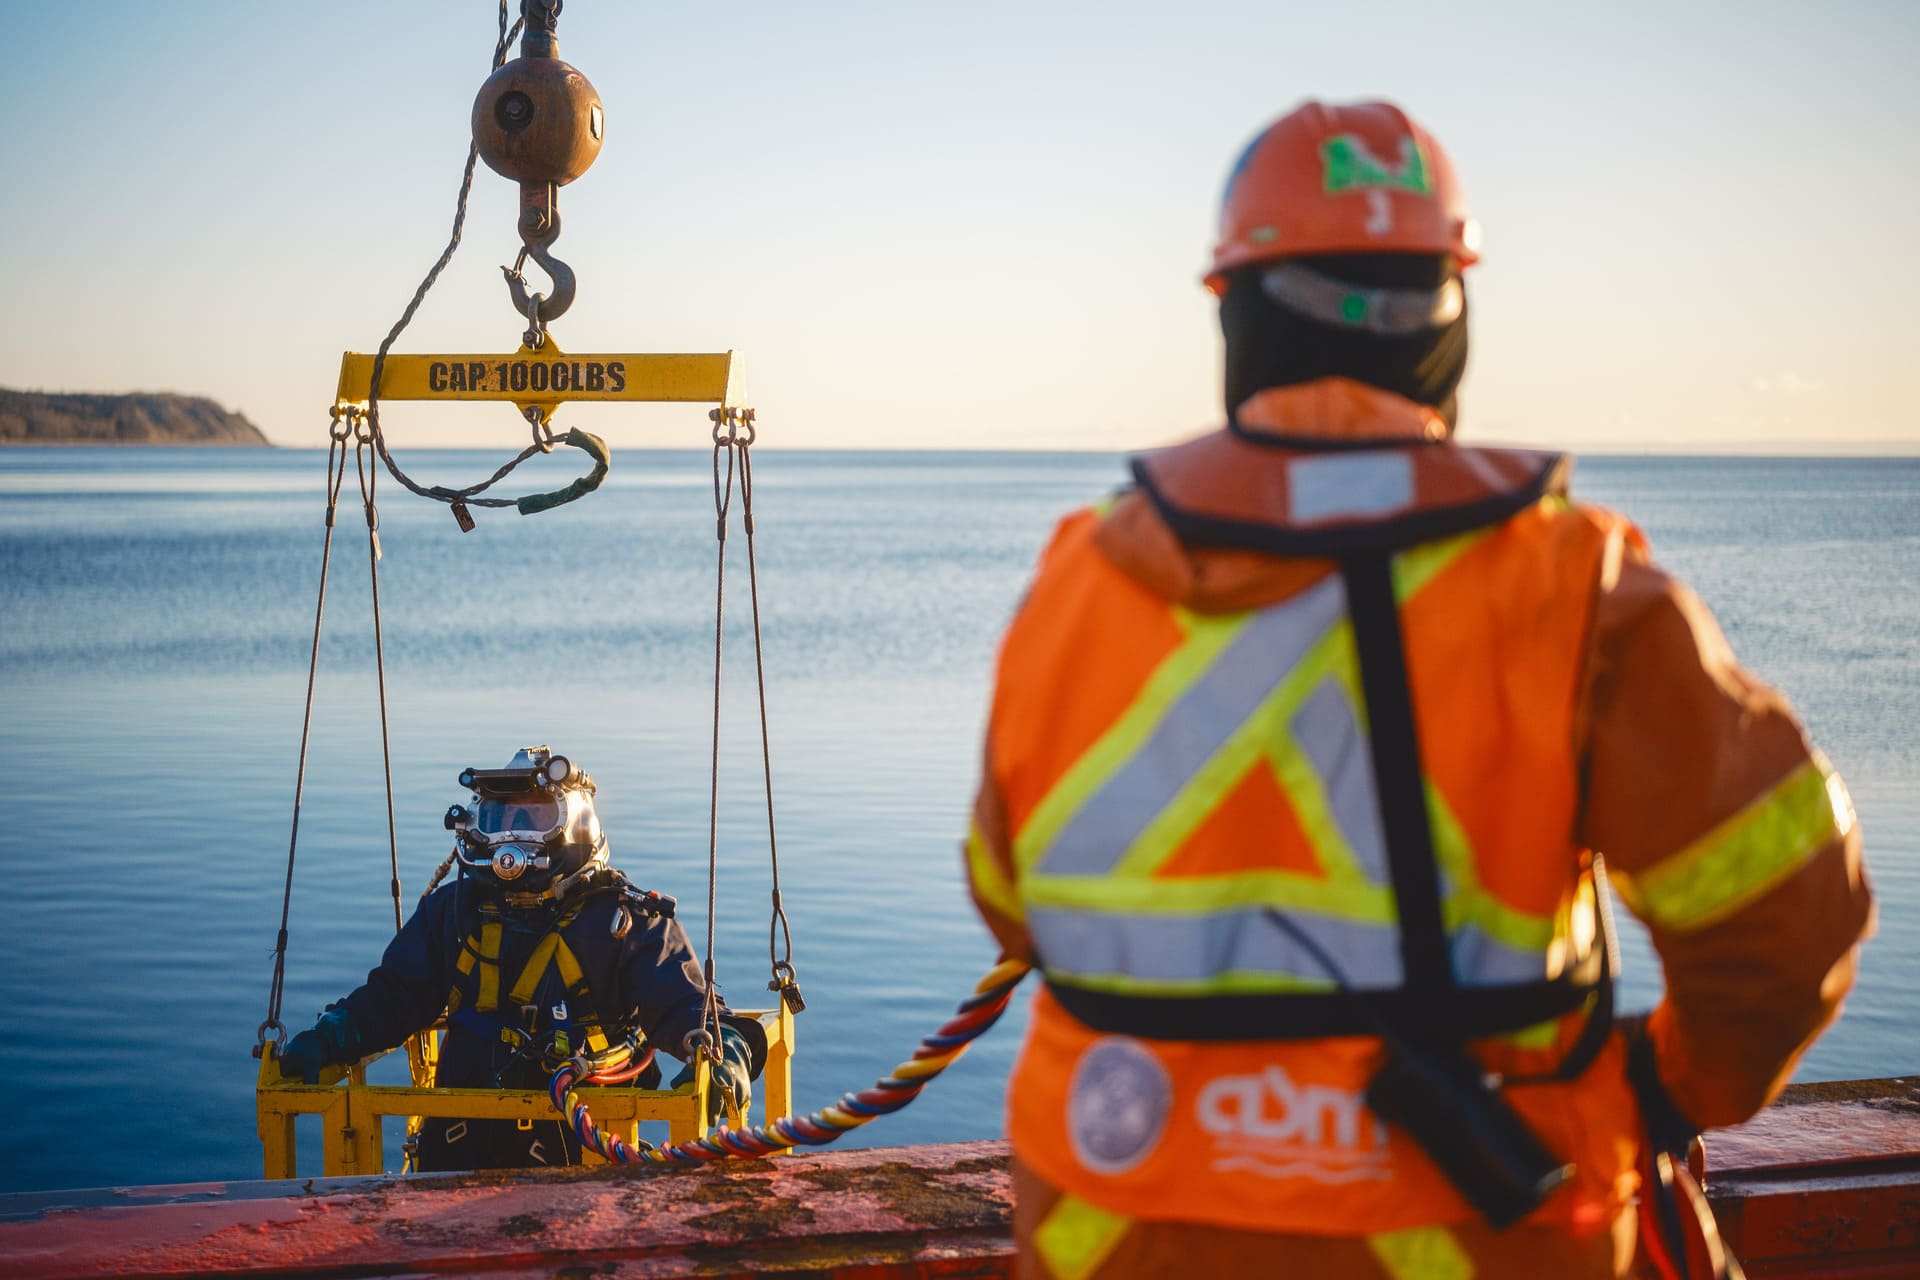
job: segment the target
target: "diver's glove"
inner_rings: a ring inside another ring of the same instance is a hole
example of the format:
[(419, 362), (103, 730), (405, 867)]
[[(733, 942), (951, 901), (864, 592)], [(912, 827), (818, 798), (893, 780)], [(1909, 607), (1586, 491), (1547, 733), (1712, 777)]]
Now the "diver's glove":
[(325, 1066), (353, 1062), (363, 1056), (361, 1031), (352, 1012), (343, 1005), (337, 1003), (328, 1007), (312, 1029), (296, 1034), (277, 1055), (283, 1080), (299, 1077), (306, 1085), (318, 1084), (318, 1072)]
[[(721, 1061), (711, 1066), (710, 1083), (708, 1097), (709, 1123), (717, 1123), (727, 1111), (744, 1112), (751, 1101), (752, 1058), (745, 1037), (731, 1026), (722, 1025), (719, 1030)], [(694, 1067), (690, 1062), (668, 1084), (669, 1089), (676, 1089), (691, 1082), (694, 1077)]]

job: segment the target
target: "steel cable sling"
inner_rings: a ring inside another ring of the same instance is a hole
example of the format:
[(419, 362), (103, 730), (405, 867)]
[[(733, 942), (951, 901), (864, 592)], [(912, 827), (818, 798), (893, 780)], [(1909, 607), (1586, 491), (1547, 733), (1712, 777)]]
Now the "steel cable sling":
[[(553, 435), (541, 443), (542, 424), (535, 422), (535, 443), (483, 482), (460, 490), (428, 490), (407, 477), (388, 454), (378, 422), (378, 389), (385, 357), (453, 256), (460, 242), (478, 149), (476, 141), (467, 158), (449, 242), (378, 349), (366, 408), (336, 402), (330, 411), (324, 542), (302, 725), (280, 927), (276, 936), (267, 1015), (257, 1030), (253, 1056), (260, 1057), (270, 1037), (278, 1050), (288, 1038), (281, 1018), (291, 894), (317, 679), (317, 668), (339, 495), (344, 483), (348, 439), (355, 443), (354, 458), (368, 530), (369, 565), (390, 856), (390, 883), (396, 933), (403, 925), (380, 606), (378, 564), (381, 557), (376, 501), (377, 471), (366, 455), (371, 447), (399, 482), (417, 494), (452, 503), (506, 506), (545, 502), (550, 506), (580, 495), (567, 490), (515, 500), (474, 498), (534, 453), (552, 449)], [(500, 69), (513, 39), (524, 28), (524, 18), (509, 25), (506, 0), (499, 0), (498, 33), (490, 67)], [(424, 1083), (425, 1062), (416, 1039), (409, 1039), (409, 1058), (416, 1083)], [(605, 446), (593, 439), (597, 464), (593, 485), (606, 471)], [(544, 322), (537, 304), (529, 309), (530, 322), (544, 338)], [(552, 0), (552, 14), (557, 16), (560, 0)]]
[[(390, 887), (396, 934), (403, 926), (402, 887), (398, 866), (378, 565), (381, 558), (376, 497), (378, 470), (368, 455), (374, 439), (365, 415), (352, 406), (335, 406), (330, 420), (325, 530), (296, 777), (296, 786), (280, 926), (276, 941), (267, 1017), (257, 1030), (253, 1056), (260, 1057), (271, 1032), (277, 1049), (287, 1038), (280, 1016), (284, 990), (284, 976), (292, 884), (312, 722), (318, 660), (340, 491), (343, 487), (349, 438), (355, 443), (354, 460), (367, 527), (371, 599), (389, 846)], [(416, 1042), (409, 1041), (409, 1058), (417, 1080), (425, 1067)]]
[(717, 853), (720, 765), (726, 550), (732, 502), (737, 475), (747, 542), (762, 762), (772, 886), (768, 943), (771, 978), (766, 989), (779, 995), (789, 1012), (797, 1015), (805, 1008), (792, 959), (792, 936), (780, 889), (764, 667), (764, 650), (757, 589), (750, 449), (757, 436), (754, 410), (722, 407), (709, 412), (713, 425), (713, 494), (716, 519), (716, 595), (714, 649), (713, 720), (710, 784), (708, 900), (704, 973), (706, 992), (700, 1027), (689, 1034), (684, 1045), (689, 1061), (696, 1052), (717, 1065), (720, 1060), (720, 1013), (714, 953), (717, 898)]
[(323, 548), (296, 776), (296, 785), (280, 925), (276, 940), (267, 1016), (257, 1030), (253, 1056), (261, 1057), (271, 1031), (276, 1050), (286, 1042), (286, 1031), (280, 1019), (283, 991), (291, 892), (317, 676), (317, 666), (339, 493), (344, 481), (346, 456), (345, 444), (353, 432), (353, 411), (336, 405), (330, 419)]

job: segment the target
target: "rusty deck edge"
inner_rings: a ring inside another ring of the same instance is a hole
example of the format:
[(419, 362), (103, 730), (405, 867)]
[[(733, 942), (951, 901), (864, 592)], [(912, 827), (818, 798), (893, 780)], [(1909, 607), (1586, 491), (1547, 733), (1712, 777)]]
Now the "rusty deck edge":
[[(829, 1274), (849, 1280), (1006, 1276), (1011, 1266), (1011, 1193), (1005, 1141), (828, 1151), (718, 1169), (615, 1168), (110, 1187), (0, 1195), (0, 1264), (9, 1276), (265, 1274), (332, 1276), (460, 1271), (510, 1276), (550, 1272), (557, 1266), (614, 1266), (626, 1277)], [(1796, 1087), (1754, 1121), (1706, 1136), (1706, 1189), (1729, 1242), (1754, 1276), (1861, 1277), (1920, 1274), (1920, 1077)]]
[(709, 1168), (637, 1167), (88, 1189), (0, 1198), (0, 1264), (9, 1277), (152, 1276), (267, 1274), (320, 1276), (491, 1271), (504, 1275), (610, 1265), (633, 1277), (801, 1273), (854, 1277), (999, 1275), (1010, 1253), (1011, 1190), (1004, 1142), (977, 1142), (905, 1148), (868, 1148)]

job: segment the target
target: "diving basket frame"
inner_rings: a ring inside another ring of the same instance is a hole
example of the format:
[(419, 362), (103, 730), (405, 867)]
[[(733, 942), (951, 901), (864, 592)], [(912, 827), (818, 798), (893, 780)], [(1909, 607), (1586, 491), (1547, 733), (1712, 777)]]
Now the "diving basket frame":
[[(432, 1087), (444, 1023), (406, 1040), (411, 1086), (369, 1085), (366, 1068), (392, 1050), (321, 1070), (317, 1085), (282, 1078), (277, 1054), (283, 1042), (265, 1037), (265, 1028), (278, 1019), (276, 1009), (263, 1027), (255, 1094), (265, 1178), (297, 1177), (295, 1122), (300, 1115), (322, 1116), (322, 1176), (378, 1175), (386, 1172), (382, 1122), (388, 1116), (407, 1116), (410, 1137), (427, 1117), (568, 1122), (545, 1090)], [(743, 425), (751, 442), (752, 413), (727, 406), (733, 353), (571, 354), (545, 334), (540, 343), (508, 354), (387, 354), (381, 362), (380, 399), (400, 401), (496, 401), (513, 403), (540, 428), (561, 404), (574, 401), (710, 403), (716, 445), (733, 441)], [(652, 1090), (623, 1085), (587, 1085), (576, 1088), (603, 1127), (637, 1147), (639, 1121), (665, 1121), (671, 1144), (695, 1141), (708, 1133), (709, 1061), (696, 1054), (693, 1081), (677, 1089)], [(776, 1009), (742, 1013), (759, 1021), (768, 1038), (761, 1092), (766, 1119), (791, 1115), (794, 1008), (783, 989)], [(376, 356), (345, 352), (336, 391), (336, 418), (371, 401)], [(607, 465), (605, 446), (596, 438), (574, 431), (600, 464), (594, 475), (554, 494), (519, 500), (524, 513), (569, 500), (596, 486)], [(727, 1112), (730, 1129), (746, 1124), (746, 1112)], [(586, 1165), (605, 1164), (605, 1159), (589, 1148), (582, 1153)]]
[[(322, 1116), (322, 1177), (385, 1174), (382, 1118), (408, 1116), (409, 1135), (416, 1133), (425, 1117), (567, 1122), (546, 1091), (370, 1085), (366, 1068), (392, 1049), (348, 1065), (323, 1068), (316, 1086), (281, 1078), (276, 1045), (269, 1043), (261, 1056), (257, 1087), (258, 1125), (267, 1179), (300, 1177), (296, 1167), (295, 1122), (300, 1114)], [(618, 1133), (629, 1145), (637, 1145), (639, 1121), (666, 1121), (671, 1144), (695, 1140), (707, 1134), (709, 1063), (697, 1055), (693, 1081), (675, 1090), (651, 1090), (619, 1085), (578, 1086), (576, 1090), (602, 1128)], [(768, 1053), (759, 1091), (767, 1120), (792, 1114), (791, 1060), (794, 1042), (794, 1016), (784, 1003), (774, 1010), (745, 1012), (760, 1023), (768, 1038)], [(439, 1030), (429, 1030), (407, 1042), (410, 1052), (418, 1045), (430, 1079), (437, 1059)], [(747, 1121), (747, 1112), (728, 1112), (728, 1127), (740, 1129)], [(584, 1165), (608, 1163), (590, 1148), (582, 1151)]]

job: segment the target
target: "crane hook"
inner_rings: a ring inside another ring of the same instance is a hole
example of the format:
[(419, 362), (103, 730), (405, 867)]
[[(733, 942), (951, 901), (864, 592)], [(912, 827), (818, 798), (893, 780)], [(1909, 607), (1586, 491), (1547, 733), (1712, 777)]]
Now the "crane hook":
[[(557, 206), (557, 183), (528, 181), (521, 184), (521, 211), (518, 223), (522, 247), (513, 267), (503, 269), (517, 315), (527, 316), (541, 328), (567, 311), (574, 299), (576, 285), (574, 273), (568, 265), (551, 254), (551, 245), (561, 232), (561, 221)], [(552, 280), (552, 291), (544, 295), (529, 293), (522, 270), (530, 256)]]
[[(568, 310), (575, 296), (576, 286), (574, 272), (567, 264), (550, 254), (544, 244), (533, 243), (523, 246), (513, 266), (502, 268), (517, 314), (527, 317), (531, 323), (536, 317), (540, 328), (558, 318)], [(552, 280), (551, 294), (530, 293), (522, 269), (530, 256)]]

